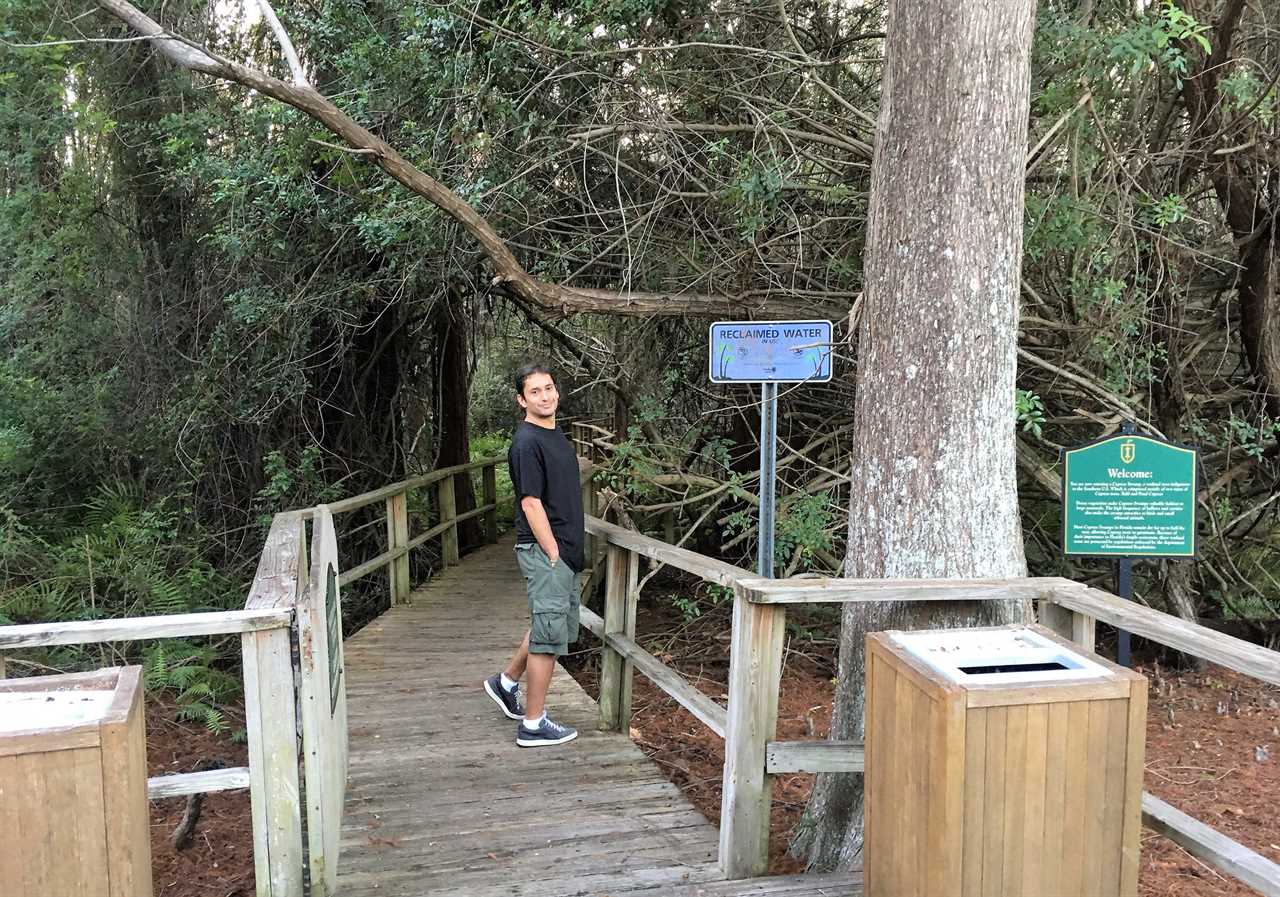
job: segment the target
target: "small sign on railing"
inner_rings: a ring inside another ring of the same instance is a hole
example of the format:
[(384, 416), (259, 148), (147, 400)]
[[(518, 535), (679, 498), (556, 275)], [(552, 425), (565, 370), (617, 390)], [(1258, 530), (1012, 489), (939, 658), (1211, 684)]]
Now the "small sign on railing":
[(335, 713), (341, 692), (340, 686), (343, 671), (341, 663), (343, 654), (342, 645), (343, 636), (336, 567), (330, 562), (327, 567), (326, 602), (326, 620), (328, 651), (328, 669), (330, 693), (330, 714)]

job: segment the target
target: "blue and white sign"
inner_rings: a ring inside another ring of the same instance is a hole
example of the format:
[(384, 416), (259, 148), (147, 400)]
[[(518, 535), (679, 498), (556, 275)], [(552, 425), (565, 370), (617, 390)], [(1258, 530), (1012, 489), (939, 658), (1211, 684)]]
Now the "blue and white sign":
[(799, 321), (734, 321), (716, 322), (710, 326), (710, 378), (713, 383), (785, 383), (830, 381), (832, 374), (832, 322), (824, 320)]

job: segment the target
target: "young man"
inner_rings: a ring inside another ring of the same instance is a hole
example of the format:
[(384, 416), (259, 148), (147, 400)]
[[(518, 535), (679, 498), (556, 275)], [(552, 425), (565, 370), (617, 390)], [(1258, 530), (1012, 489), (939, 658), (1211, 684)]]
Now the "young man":
[[(576, 738), (577, 730), (548, 719), (543, 706), (558, 656), (567, 653), (568, 645), (578, 639), (579, 599), (577, 576), (584, 567), (585, 532), (578, 461), (573, 446), (555, 424), (559, 397), (553, 376), (546, 366), (534, 364), (522, 367), (515, 376), (516, 401), (526, 414), (514, 432), (508, 458), (516, 500), (516, 555), (527, 586), (532, 625), (504, 671), (485, 680), (484, 689), (508, 718), (519, 719), (515, 741), (521, 748), (562, 744)], [(517, 681), (527, 671), (526, 705), (521, 707)]]

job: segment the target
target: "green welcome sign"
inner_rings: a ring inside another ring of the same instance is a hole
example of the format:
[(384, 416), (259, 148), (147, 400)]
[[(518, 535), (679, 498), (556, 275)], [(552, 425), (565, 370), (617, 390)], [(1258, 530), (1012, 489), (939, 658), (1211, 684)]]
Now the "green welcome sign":
[(1122, 434), (1066, 451), (1063, 481), (1063, 546), (1066, 555), (1133, 557), (1195, 557), (1196, 551), (1197, 512), (1196, 505), (1198, 461), (1196, 450), (1138, 434)]

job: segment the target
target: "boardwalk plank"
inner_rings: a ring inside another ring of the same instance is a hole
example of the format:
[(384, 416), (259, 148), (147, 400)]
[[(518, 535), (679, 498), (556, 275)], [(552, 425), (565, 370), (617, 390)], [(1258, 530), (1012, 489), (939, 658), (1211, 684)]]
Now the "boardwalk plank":
[(640, 894), (679, 897), (812, 897), (860, 894), (858, 876), (795, 876), (725, 883), (716, 865), (717, 831), (625, 735), (598, 731), (597, 704), (560, 668), (547, 701), (550, 713), (580, 730), (577, 741), (557, 748), (522, 750), (514, 745), (514, 723), (501, 715), (481, 689), (483, 679), (502, 668), (528, 624), (524, 588), (508, 541), (480, 549), (412, 593), (411, 604), (394, 607), (350, 638), (345, 647), (350, 740), (349, 784), (341, 833), (340, 897), (586, 897)]

